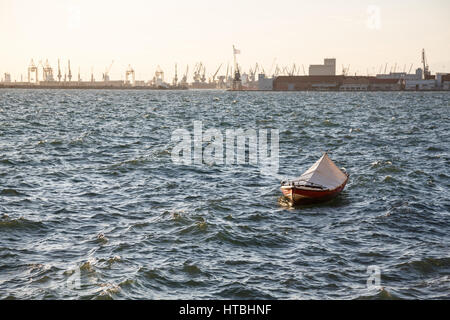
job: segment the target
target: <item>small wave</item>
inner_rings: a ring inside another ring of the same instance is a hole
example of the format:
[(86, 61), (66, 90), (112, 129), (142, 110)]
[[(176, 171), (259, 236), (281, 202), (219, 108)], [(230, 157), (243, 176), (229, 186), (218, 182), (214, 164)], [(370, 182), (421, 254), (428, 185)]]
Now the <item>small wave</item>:
[(263, 235), (258, 235), (255, 232), (252, 237), (252, 235), (248, 235), (244, 236), (239, 233), (222, 229), (224, 230), (219, 231), (205, 241), (211, 241), (226, 242), (236, 246), (243, 247), (257, 246), (266, 247), (278, 247), (283, 246), (287, 239), (283, 237), (278, 234), (274, 233), (267, 233)]
[(401, 264), (396, 267), (403, 269), (412, 269), (417, 271), (422, 274), (437, 272), (440, 270), (444, 271), (443, 269), (447, 270), (450, 266), (450, 257), (446, 257), (444, 258), (425, 258), (420, 260), (416, 260)]
[(63, 141), (58, 139), (50, 140), (50, 141), (46, 139), (42, 140), (40, 140), (37, 144), (38, 146), (42, 146), (47, 144), (54, 145), (62, 145), (63, 143)]
[(25, 196), (25, 194), (18, 191), (14, 189), (10, 188), (4, 188), (6, 189), (2, 189), (2, 192), (1, 190), (0, 195), (9, 196)]
[(428, 146), (430, 147), (426, 148), (426, 151), (433, 152), (441, 152), (445, 151), (445, 150), (439, 147), (433, 146)]
[(338, 126), (338, 124), (332, 122), (331, 120), (327, 119), (322, 122), (322, 123), (324, 126), (333, 127)]
[(149, 160), (148, 159), (141, 157), (140, 158), (125, 160), (111, 165), (110, 168), (114, 169), (117, 168), (129, 166), (137, 166), (145, 163)]
[(391, 166), (392, 164), (392, 162), (388, 160), (377, 160), (373, 162), (372, 161), (371, 166), (372, 168), (376, 168), (384, 166)]
[(387, 290), (386, 288), (382, 287), (373, 294), (366, 295), (360, 296), (355, 299), (360, 300), (397, 300), (401, 298)]
[(195, 234), (205, 233), (207, 231), (208, 225), (206, 220), (199, 220), (201, 221), (196, 221), (195, 223), (188, 226), (182, 229), (179, 233), (180, 235)]
[(190, 264), (186, 262), (184, 265), (182, 270), (187, 273), (191, 275), (197, 275), (202, 273), (201, 269), (197, 266), (194, 264)]
[(12, 165), (16, 165), (15, 164), (12, 160), (8, 159), (1, 159), (0, 162), (0, 164)]
[(247, 286), (240, 283), (233, 283), (226, 288), (217, 293), (221, 297), (229, 299), (274, 299), (271, 295), (262, 291), (258, 289)]
[(82, 271), (90, 273), (95, 273), (95, 270), (93, 266), (95, 263), (94, 259), (89, 261), (86, 261), (82, 263), (79, 267), (80, 271)]
[(84, 193), (83, 193), (79, 196), (82, 197), (86, 197), (91, 198), (100, 196), (100, 194), (93, 192), (86, 192)]
[(101, 289), (99, 296), (93, 299), (113, 299), (114, 295), (115, 295), (121, 291), (121, 289), (119, 285), (112, 284), (108, 283), (101, 283), (97, 285), (99, 285)]
[(42, 222), (29, 220), (21, 217), (16, 219), (11, 218), (7, 215), (3, 215), (0, 219), (0, 230), (4, 229), (23, 230), (31, 230), (44, 229), (45, 227), (43, 223)]
[(226, 260), (224, 263), (227, 265), (245, 265), (251, 263), (250, 261), (246, 260)]

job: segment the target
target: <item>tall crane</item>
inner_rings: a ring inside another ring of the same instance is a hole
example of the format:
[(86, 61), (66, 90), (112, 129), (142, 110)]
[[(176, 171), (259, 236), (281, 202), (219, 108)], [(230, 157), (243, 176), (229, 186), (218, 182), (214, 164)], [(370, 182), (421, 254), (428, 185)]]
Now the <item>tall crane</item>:
[[(125, 82), (128, 84), (134, 85), (135, 83), (135, 72), (133, 68), (129, 65), (127, 70), (126, 71), (125, 78)], [(129, 79), (129, 78), (131, 75), (131, 83)]]
[(343, 64), (342, 65), (342, 75), (346, 76), (347, 75), (347, 71)]
[(176, 86), (178, 82), (177, 69), (177, 64), (175, 64), (175, 75), (173, 79), (173, 86)]
[(291, 77), (292, 76), (296, 75), (297, 71), (297, 68), (295, 63), (294, 62), (290, 73)]
[(424, 79), (426, 80), (431, 78), (431, 72), (429, 71), (429, 67), (427, 62), (425, 53), (425, 49), (422, 49), (422, 61), (424, 73)]
[(61, 76), (62, 78), (60, 64), (60, 59), (58, 59), (58, 75), (57, 75), (59, 83), (61, 80)]
[(260, 72), (258, 73), (261, 73), (265, 75), (265, 70), (262, 64), (260, 65), (258, 65), (258, 69), (260, 69)]
[(95, 82), (93, 71), (93, 67), (91, 67), (91, 82)]
[[(37, 83), (38, 81), (38, 69), (35, 64), (33, 60), (32, 58), (29, 66), (28, 69), (28, 82), (32, 82), (32, 81)], [(32, 74), (34, 74), (34, 79), (32, 78)]]
[(278, 63), (275, 68), (274, 74), (273, 74), (275, 77), (279, 75), (281, 71), (281, 70), (278, 65)]
[(200, 79), (202, 83), (203, 81), (203, 84), (206, 80), (206, 69), (204, 65), (203, 66), (202, 73), (201, 79)]
[(46, 81), (54, 81), (53, 74), (53, 70), (48, 61), (48, 59), (46, 59), (45, 64), (42, 64), (43, 70), (43, 80)]
[(273, 62), (269, 71), (269, 77), (270, 75), (271, 73), (272, 75), (273, 68), (275, 64), (276, 60), (276, 58), (274, 58)]
[(114, 60), (113, 60), (110, 65), (105, 71), (105, 73), (103, 73), (103, 81), (107, 82), (108, 81), (110, 80), (109, 75), (109, 73), (111, 69), (114, 62)]
[(212, 77), (212, 81), (213, 83), (215, 82), (215, 78), (223, 64), (224, 63), (221, 63), (216, 71), (213, 75)]
[(68, 60), (68, 76), (69, 82), (71, 81), (72, 77), (71, 69), (70, 64), (70, 60)]
[(194, 82), (199, 82), (201, 77), (201, 75), (202, 63), (200, 62), (201, 63), (196, 63), (195, 68), (194, 66), (193, 77)]
[(189, 66), (187, 65), (185, 74), (183, 76), (181, 80), (181, 84), (183, 85), (187, 85), (187, 81)]
[(411, 63), (408, 73), (409, 74), (410, 74), (413, 66), (413, 63)]

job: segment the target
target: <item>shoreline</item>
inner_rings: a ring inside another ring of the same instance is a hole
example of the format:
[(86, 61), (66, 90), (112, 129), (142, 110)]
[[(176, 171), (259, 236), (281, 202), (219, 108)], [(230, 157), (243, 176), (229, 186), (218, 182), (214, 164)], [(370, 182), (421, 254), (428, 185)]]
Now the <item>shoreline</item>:
[(319, 90), (235, 90), (216, 88), (212, 89), (212, 88), (205, 89), (199, 88), (189, 88), (185, 87), (179, 88), (159, 88), (143, 86), (127, 87), (105, 86), (52, 86), (44, 85), (46, 86), (36, 85), (8, 85), (0, 84), (0, 89), (13, 89), (52, 90), (96, 90), (131, 90), (172, 91), (170, 90), (181, 91), (191, 90), (200, 91), (216, 91), (239, 92), (314, 92), (353, 92), (351, 93), (360, 92), (450, 92), (450, 90), (442, 89), (409, 90), (380, 90), (382, 89), (374, 90), (341, 90), (337, 89)]

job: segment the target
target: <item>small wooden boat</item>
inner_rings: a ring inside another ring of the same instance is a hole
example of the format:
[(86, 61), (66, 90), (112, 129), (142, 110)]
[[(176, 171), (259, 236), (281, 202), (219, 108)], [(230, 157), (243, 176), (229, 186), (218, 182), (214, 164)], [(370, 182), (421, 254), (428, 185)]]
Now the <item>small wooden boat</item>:
[(322, 157), (304, 173), (298, 178), (281, 182), (281, 190), (284, 196), (288, 199), (291, 204), (301, 204), (319, 202), (330, 200), (339, 194), (344, 188), (349, 178), (348, 174), (337, 167), (332, 160), (328, 156), (325, 152)]

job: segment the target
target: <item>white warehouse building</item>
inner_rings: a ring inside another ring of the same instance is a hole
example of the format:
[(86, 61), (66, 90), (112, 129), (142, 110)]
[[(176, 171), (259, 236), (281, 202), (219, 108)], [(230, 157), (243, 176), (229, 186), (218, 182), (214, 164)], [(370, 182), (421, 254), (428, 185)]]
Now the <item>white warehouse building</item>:
[(436, 80), (432, 79), (426, 80), (407, 80), (409, 79), (405, 80), (405, 90), (433, 90), (437, 89), (436, 84)]
[(334, 58), (326, 58), (323, 65), (310, 65), (309, 68), (309, 75), (312, 76), (335, 76), (336, 74), (336, 59)]

